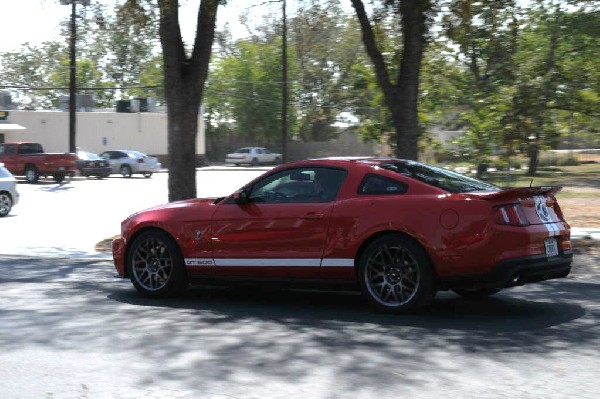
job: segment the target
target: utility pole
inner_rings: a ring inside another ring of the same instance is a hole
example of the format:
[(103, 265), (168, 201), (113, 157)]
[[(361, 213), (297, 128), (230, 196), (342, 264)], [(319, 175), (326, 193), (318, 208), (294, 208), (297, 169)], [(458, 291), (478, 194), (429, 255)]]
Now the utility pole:
[(60, 0), (60, 5), (71, 5), (70, 34), (70, 65), (69, 88), (69, 152), (74, 153), (76, 152), (76, 4), (81, 4), (85, 6), (90, 5), (90, 0)]
[(288, 134), (287, 115), (288, 94), (287, 79), (287, 72), (288, 67), (287, 62), (287, 31), (286, 8), (286, 0), (282, 0), (283, 25), (282, 32), (282, 104), (282, 162), (287, 162), (287, 138)]

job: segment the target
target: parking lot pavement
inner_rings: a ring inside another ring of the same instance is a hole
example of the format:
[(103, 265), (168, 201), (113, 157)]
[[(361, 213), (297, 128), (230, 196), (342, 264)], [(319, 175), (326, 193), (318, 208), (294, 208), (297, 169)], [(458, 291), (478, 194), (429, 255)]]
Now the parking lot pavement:
[[(114, 175), (106, 179), (84, 178), (76, 178), (57, 184), (50, 180), (32, 184), (20, 181), (17, 188), (20, 194), (20, 203), (12, 209), (10, 215), (0, 220), (2, 228), (2, 238), (0, 242), (0, 255), (46, 256), (53, 257), (109, 258), (110, 254), (97, 252), (95, 247), (98, 242), (119, 234), (121, 221), (133, 213), (168, 201), (167, 173), (156, 173), (149, 179), (136, 175), (131, 178), (123, 178), (118, 175)], [(215, 197), (228, 195), (265, 171), (267, 168), (224, 168), (200, 168), (197, 173), (197, 197)]]

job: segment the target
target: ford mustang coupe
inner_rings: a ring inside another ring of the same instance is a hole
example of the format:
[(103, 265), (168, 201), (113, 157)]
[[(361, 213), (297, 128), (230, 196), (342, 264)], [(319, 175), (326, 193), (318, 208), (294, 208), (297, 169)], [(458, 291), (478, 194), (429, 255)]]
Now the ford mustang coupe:
[(122, 222), (121, 237), (113, 241), (113, 258), (119, 276), (130, 279), (138, 292), (155, 297), (173, 296), (183, 292), (190, 283), (270, 283), (295, 287), (316, 284), (332, 287), (356, 287), (371, 305), (386, 312), (414, 311), (428, 304), (439, 290), (452, 290), (462, 296), (473, 298), (488, 296), (508, 287), (568, 276), (573, 256), (570, 239), (570, 227), (565, 220), (555, 196), (560, 187), (532, 187), (504, 189), (445, 169), (413, 161), (385, 158), (330, 158), (295, 162), (278, 166), (252, 181), (228, 197), (185, 200), (162, 205), (134, 214)]

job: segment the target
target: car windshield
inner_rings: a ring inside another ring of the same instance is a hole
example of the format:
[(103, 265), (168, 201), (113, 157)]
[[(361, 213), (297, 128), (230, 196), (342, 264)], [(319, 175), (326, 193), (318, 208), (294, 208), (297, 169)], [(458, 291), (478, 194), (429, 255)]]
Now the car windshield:
[(250, 148), (240, 148), (236, 150), (235, 149), (234, 153), (250, 153)]
[(442, 189), (451, 193), (461, 193), (475, 191), (496, 191), (501, 189), (500, 187), (443, 168), (412, 161), (395, 161), (379, 164), (381, 168), (393, 171)]
[(86, 160), (98, 160), (103, 159), (100, 157), (96, 154), (90, 152), (80, 151), (77, 154), (79, 159)]

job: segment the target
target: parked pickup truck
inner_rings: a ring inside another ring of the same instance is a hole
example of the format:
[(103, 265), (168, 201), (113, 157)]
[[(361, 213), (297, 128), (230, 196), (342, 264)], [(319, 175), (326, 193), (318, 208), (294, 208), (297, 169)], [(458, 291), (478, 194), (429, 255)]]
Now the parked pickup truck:
[(57, 182), (62, 182), (66, 176), (74, 176), (76, 169), (76, 162), (77, 158), (76, 154), (70, 153), (44, 153), (43, 149), (41, 144), (32, 142), (16, 142), (12, 143), (4, 143), (0, 144), (0, 160), (13, 175), (24, 176), (28, 182), (33, 183), (37, 182), (41, 176), (51, 176)]

